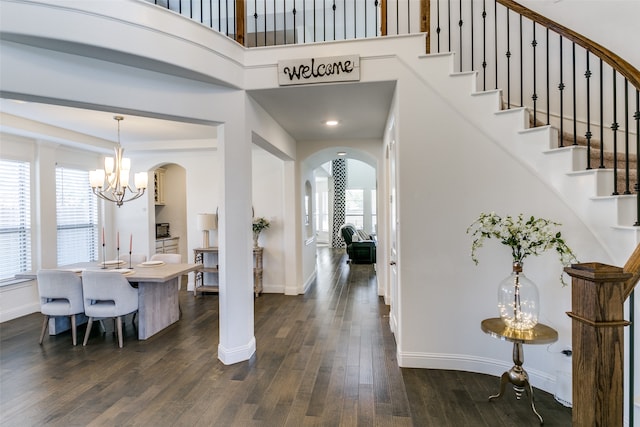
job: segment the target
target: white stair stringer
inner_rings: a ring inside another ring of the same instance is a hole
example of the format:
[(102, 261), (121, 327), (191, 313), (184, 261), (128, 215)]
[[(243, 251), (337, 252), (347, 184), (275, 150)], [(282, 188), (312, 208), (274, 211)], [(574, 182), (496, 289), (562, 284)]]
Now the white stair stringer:
[(635, 211), (635, 196), (605, 196), (613, 184), (613, 171), (604, 169), (596, 169), (586, 170), (586, 147), (574, 146), (551, 149), (545, 148), (557, 141), (557, 130), (548, 126), (521, 131), (511, 149), (521, 161), (530, 166), (540, 178), (545, 181), (556, 190), (571, 208), (583, 221), (601, 243), (613, 261), (614, 265), (623, 266), (638, 244), (638, 230), (633, 226)]
[(500, 144), (559, 194), (566, 203), (583, 221), (610, 256), (614, 265), (623, 266), (640, 241), (640, 227), (632, 227), (635, 220), (635, 196), (609, 196), (613, 185), (613, 171), (606, 169), (587, 169), (587, 147), (575, 146), (557, 148), (558, 130), (550, 126), (529, 128), (529, 114), (526, 108), (515, 108), (501, 110), (500, 90), (476, 92), (476, 72), (458, 73), (454, 71), (455, 55), (451, 53), (420, 55), (416, 65), (419, 75), (425, 72), (428, 78), (419, 77), (423, 82), (441, 93), (444, 101), (475, 125), (478, 129)]

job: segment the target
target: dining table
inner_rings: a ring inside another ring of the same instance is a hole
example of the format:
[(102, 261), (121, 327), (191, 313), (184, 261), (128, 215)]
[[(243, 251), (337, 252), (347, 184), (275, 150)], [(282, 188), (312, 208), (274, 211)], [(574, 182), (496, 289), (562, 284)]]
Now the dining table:
[[(118, 261), (108, 261), (103, 263), (85, 262), (57, 267), (56, 269), (70, 270), (80, 274), (87, 269), (111, 271), (117, 271), (124, 275), (131, 284), (137, 287), (139, 296), (138, 321), (138, 339), (145, 340), (179, 320), (180, 315), (179, 298), (179, 288), (181, 277), (198, 269), (200, 265), (183, 263), (178, 264), (159, 262), (147, 262), (130, 266)], [(16, 275), (17, 279), (37, 280), (37, 271), (29, 271)], [(50, 325), (50, 334), (57, 334), (66, 329), (63, 323), (52, 323)]]

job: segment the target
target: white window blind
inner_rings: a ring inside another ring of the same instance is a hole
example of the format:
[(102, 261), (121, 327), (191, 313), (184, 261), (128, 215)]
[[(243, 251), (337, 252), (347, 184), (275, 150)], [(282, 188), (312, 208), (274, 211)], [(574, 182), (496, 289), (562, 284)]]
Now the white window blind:
[(30, 207), (30, 166), (29, 162), (0, 159), (0, 282), (12, 279), (18, 273), (31, 270), (31, 230)]
[(80, 262), (96, 261), (98, 252), (98, 226), (97, 203), (96, 197), (91, 190), (88, 171), (56, 167), (56, 199), (57, 221), (57, 262), (59, 266)]

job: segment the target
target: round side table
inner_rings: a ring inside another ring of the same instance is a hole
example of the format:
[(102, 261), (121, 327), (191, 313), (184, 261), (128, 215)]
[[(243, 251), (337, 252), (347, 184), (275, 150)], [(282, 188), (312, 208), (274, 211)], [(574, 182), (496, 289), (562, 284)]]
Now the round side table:
[(534, 404), (533, 390), (529, 381), (528, 375), (522, 366), (524, 361), (523, 344), (546, 344), (555, 342), (558, 338), (558, 332), (550, 327), (540, 323), (528, 330), (516, 330), (505, 325), (501, 318), (492, 318), (481, 321), (481, 327), (482, 331), (495, 338), (513, 343), (513, 358), (514, 366), (508, 371), (502, 374), (500, 384), (500, 390), (498, 394), (489, 397), (489, 401), (501, 397), (504, 393), (506, 384), (509, 382), (513, 385), (517, 400), (521, 398), (523, 391), (528, 395), (533, 412), (539, 419), (541, 424), (543, 424), (543, 418), (537, 411)]

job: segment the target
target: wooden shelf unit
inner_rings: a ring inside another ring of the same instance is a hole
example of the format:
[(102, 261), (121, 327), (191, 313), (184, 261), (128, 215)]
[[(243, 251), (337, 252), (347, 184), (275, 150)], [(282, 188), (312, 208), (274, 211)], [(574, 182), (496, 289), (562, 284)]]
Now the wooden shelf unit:
[[(194, 262), (201, 265), (195, 273), (194, 296), (197, 296), (198, 292), (219, 292), (219, 265), (218, 263), (219, 247), (210, 247), (208, 248), (194, 248)], [(254, 287), (254, 293), (257, 298), (263, 290), (262, 280), (263, 266), (263, 247), (253, 247), (254, 265), (253, 271)], [(211, 273), (211, 279), (215, 279), (216, 283), (205, 283), (205, 273)]]

